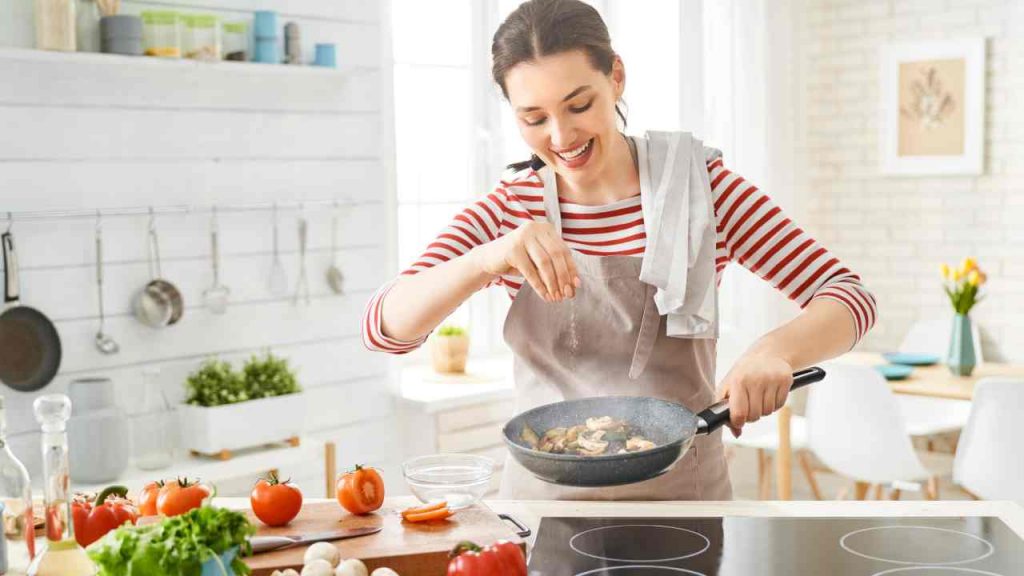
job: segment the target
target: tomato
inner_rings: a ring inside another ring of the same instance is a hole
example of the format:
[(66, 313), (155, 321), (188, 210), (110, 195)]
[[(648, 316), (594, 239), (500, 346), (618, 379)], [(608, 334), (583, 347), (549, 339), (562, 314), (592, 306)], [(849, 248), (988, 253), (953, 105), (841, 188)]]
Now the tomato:
[(429, 504), (417, 507), (413, 507), (405, 509), (401, 513), (403, 517), (412, 514), (420, 514), (437, 510), (444, 508), (447, 508), (447, 501), (442, 501), (433, 504)]
[(163, 480), (157, 480), (146, 484), (139, 495), (138, 511), (141, 516), (154, 516), (158, 514), (157, 507), (157, 501), (160, 490), (165, 484)]
[(359, 515), (368, 513), (380, 508), (383, 504), (385, 493), (383, 480), (377, 470), (357, 465), (354, 470), (344, 474), (337, 480), (337, 498), (342, 507), (351, 513)]
[(85, 496), (76, 496), (72, 503), (72, 517), (75, 539), (81, 546), (85, 547), (98, 540), (112, 530), (126, 523), (135, 524), (138, 516), (135, 507), (126, 497), (128, 489), (123, 486), (114, 486), (104, 489), (95, 499)]
[(283, 526), (295, 518), (301, 510), (303, 499), (302, 492), (288, 481), (280, 482), (275, 474), (271, 473), (266, 479), (259, 479), (252, 490), (250, 500), (253, 512), (262, 522), (269, 526)]
[(520, 547), (514, 543), (502, 540), (482, 549), (474, 543), (466, 541), (459, 543), (450, 554), (451, 558), (447, 570), (447, 576), (526, 576), (527, 572), (525, 557)]
[(211, 495), (211, 489), (198, 481), (192, 482), (186, 478), (168, 481), (160, 489), (157, 500), (157, 513), (167, 516), (176, 516), (200, 507), (205, 499)]

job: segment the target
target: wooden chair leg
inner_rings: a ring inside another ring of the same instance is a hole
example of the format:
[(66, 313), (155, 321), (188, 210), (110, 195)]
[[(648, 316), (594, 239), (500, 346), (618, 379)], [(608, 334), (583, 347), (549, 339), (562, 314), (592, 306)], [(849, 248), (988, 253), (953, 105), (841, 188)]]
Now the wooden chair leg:
[(857, 500), (865, 500), (868, 493), (870, 487), (870, 483), (858, 481), (855, 484), (855, 489), (854, 498)]
[(336, 462), (336, 447), (334, 442), (329, 441), (325, 443), (325, 491), (326, 497), (331, 499), (336, 498), (336, 477), (337, 473)]
[(881, 500), (882, 498), (882, 494), (883, 488), (881, 484), (875, 484), (874, 487), (874, 494), (873, 496), (874, 500)]
[(805, 451), (800, 451), (798, 455), (799, 462), (813, 495), (816, 500), (823, 500), (823, 496), (817, 483), (814, 470), (809, 459), (808, 453)]
[(901, 489), (894, 489), (896, 488), (892, 489), (889, 496), (890, 500), (900, 500), (901, 493)]
[(771, 456), (764, 449), (758, 449), (758, 498), (765, 500), (771, 500)]
[(940, 497), (939, 488), (938, 476), (933, 476), (928, 479), (925, 489), (925, 496), (927, 500), (939, 500)]

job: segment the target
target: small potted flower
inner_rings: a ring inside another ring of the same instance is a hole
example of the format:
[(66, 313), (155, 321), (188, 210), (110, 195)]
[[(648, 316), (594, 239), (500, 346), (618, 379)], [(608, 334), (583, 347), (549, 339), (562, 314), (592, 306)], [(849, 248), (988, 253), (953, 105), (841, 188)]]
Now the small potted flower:
[(263, 356), (253, 356), (245, 363), (241, 372), (235, 371), (229, 363), (210, 358), (186, 379), (186, 401), (179, 409), (184, 445), (194, 453), (215, 455), (223, 459), (230, 458), (233, 450), (286, 441), (296, 447), (302, 434), (305, 411), (305, 399), (300, 386), (286, 359), (276, 357), (268, 352)]
[(461, 327), (453, 325), (445, 325), (440, 328), (432, 339), (432, 355), (434, 370), (439, 373), (464, 373), (466, 364), (470, 340), (466, 330)]
[(969, 312), (982, 299), (979, 295), (980, 288), (985, 284), (987, 277), (977, 264), (975, 259), (970, 257), (965, 259), (959, 268), (952, 268), (944, 263), (941, 267), (945, 291), (954, 309), (955, 313), (947, 359), (947, 364), (954, 375), (969, 376), (975, 367), (976, 361)]

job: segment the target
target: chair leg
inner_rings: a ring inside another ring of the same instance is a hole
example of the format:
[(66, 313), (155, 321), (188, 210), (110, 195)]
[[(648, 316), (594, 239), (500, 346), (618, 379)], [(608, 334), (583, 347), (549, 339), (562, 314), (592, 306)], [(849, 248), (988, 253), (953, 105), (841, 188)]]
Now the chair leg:
[(900, 489), (893, 488), (895, 489), (892, 489), (889, 496), (890, 500), (900, 500), (901, 493)]
[(925, 489), (925, 496), (927, 500), (938, 500), (940, 499), (938, 476), (931, 476), (928, 480)]
[(873, 496), (874, 500), (881, 500), (882, 498), (882, 494), (883, 488), (881, 484), (875, 484), (874, 487), (874, 494)]
[(822, 494), (816, 480), (814, 471), (806, 451), (800, 451), (798, 454), (799, 461), (812, 493), (816, 500), (823, 500)]
[(758, 449), (758, 479), (759, 499), (768, 501), (771, 497), (771, 456), (763, 449)]
[(870, 483), (858, 481), (855, 484), (855, 489), (854, 500), (865, 500), (870, 487)]

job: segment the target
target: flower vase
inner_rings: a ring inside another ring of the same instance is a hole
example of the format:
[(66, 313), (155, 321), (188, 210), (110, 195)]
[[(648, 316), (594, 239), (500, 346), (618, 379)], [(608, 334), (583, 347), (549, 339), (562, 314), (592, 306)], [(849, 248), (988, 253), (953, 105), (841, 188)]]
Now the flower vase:
[(975, 367), (976, 363), (970, 317), (965, 314), (956, 314), (954, 318), (947, 359), (947, 365), (952, 373), (959, 376), (969, 376)]

